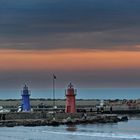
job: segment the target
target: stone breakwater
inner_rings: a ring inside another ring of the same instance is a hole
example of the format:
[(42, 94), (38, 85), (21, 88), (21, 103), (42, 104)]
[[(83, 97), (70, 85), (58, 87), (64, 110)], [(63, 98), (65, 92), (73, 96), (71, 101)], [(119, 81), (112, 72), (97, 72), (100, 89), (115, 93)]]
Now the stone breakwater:
[(19, 113), (14, 113), (0, 114), (0, 119), (1, 117), (0, 123), (0, 127), (5, 127), (5, 126), (9, 127), (20, 126), (43, 126), (47, 125), (56, 126), (62, 125), (75, 124), (75, 125), (80, 124), (86, 124), (103, 123), (116, 123), (122, 121), (126, 121), (128, 120), (127, 116), (125, 116), (121, 117), (121, 118), (116, 115), (101, 114), (87, 113), (86, 114), (80, 113), (70, 114), (62, 113), (50, 114), (43, 112), (30, 112), (24, 113), (26, 112), (23, 112)]

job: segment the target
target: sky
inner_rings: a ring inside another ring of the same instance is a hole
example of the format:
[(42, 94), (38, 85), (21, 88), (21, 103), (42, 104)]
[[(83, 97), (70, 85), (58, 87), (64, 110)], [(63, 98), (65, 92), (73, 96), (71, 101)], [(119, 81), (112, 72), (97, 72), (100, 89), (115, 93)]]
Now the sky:
[(69, 82), (73, 82), (77, 88), (109, 88), (116, 87), (121, 88), (132, 87), (130, 88), (140, 87), (140, 10), (140, 0), (72, 0), (69, 1), (63, 0), (0, 0), (0, 89), (20, 89), (25, 82), (33, 89), (46, 89), (52, 87), (52, 76), (53, 72), (57, 76), (56, 83), (56, 88), (66, 88)]

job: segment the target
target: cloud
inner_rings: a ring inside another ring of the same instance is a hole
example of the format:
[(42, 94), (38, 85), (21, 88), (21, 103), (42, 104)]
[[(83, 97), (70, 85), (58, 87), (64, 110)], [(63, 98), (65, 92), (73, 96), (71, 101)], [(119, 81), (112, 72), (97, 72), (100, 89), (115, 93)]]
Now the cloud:
[(115, 69), (128, 69), (133, 67), (134, 68), (139, 69), (140, 67), (140, 52), (133, 51), (92, 51), (88, 49), (87, 50), (69, 49), (70, 50), (60, 49), (62, 50), (58, 50), (52, 51), (53, 50), (47, 51), (30, 51), (26, 51), (8, 50), (4, 50), (0, 52), (1, 59), (0, 60), (0, 67), (1, 67), (0, 71), (43, 71), (41, 70), (48, 71), (74, 71), (79, 70), (81, 71), (86, 70)]
[(17, 0), (9, 1), (11, 0), (6, 1), (2, 0), (0, 3), (0, 48), (15, 49), (38, 49), (36, 50), (45, 49), (73, 48), (105, 49), (138, 50), (140, 49), (137, 47), (140, 43), (140, 20), (139, 16), (140, 12), (140, 0), (124, 0), (126, 1), (118, 0), (117, 1), (111, 0), (75, 0), (68, 1), (62, 0), (57, 0), (53, 1), (49, 0), (29, 0), (21, 1)]
[(118, 30), (106, 31), (98, 32), (94, 32), (74, 33), (61, 33), (51, 34), (48, 36), (31, 37), (17, 38), (1, 38), (0, 41), (0, 48), (9, 49), (35, 50), (58, 49), (73, 49), (77, 48), (86, 49), (91, 49), (110, 50), (127, 50), (134, 51), (132, 50), (139, 51), (140, 49), (139, 47), (140, 43), (139, 38), (140, 34), (140, 30), (137, 28), (128, 28), (130, 29)]
[[(57, 88), (65, 88), (69, 82), (71, 82), (75, 84), (77, 88), (82, 88), (107, 87), (139, 87), (140, 83), (140, 80), (139, 69), (135, 69), (113, 70), (106, 70), (102, 69), (102, 70), (95, 71), (97, 70), (89, 71), (78, 71), (72, 72), (64, 71), (56, 72), (57, 79), (56, 84)], [(51, 72), (43, 71), (38, 72), (32, 71), (13, 71), (9, 72), (0, 72), (1, 75), (0, 80), (0, 88), (3, 89), (19, 89), (23, 84), (27, 83), (33, 89), (44, 89), (51, 88), (52, 86), (52, 74)]]
[(65, 87), (67, 83), (72, 82), (76, 83), (78, 87), (134, 87), (138, 87), (140, 84), (140, 73), (139, 75), (140, 67), (140, 52), (134, 51), (107, 51), (75, 50), (66, 50), (34, 51), (28, 50), (24, 51), (10, 50), (3, 50), (0, 54), (1, 57), (0, 62), (0, 88), (19, 88), (22, 84), (26, 83), (30, 84), (34, 88), (48, 88), (52, 86), (52, 75), (54, 72), (57, 77), (57, 87)]

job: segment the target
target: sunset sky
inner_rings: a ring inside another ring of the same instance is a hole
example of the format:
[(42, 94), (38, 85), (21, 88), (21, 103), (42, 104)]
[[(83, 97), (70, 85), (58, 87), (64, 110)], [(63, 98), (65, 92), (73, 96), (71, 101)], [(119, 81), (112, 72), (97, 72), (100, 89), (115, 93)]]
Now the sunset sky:
[(25, 83), (28, 83), (32, 89), (41, 89), (50, 88), (52, 85), (52, 74), (54, 73), (57, 78), (57, 88), (65, 88), (70, 81), (80, 88), (109, 87), (140, 87), (140, 0), (58, 0), (0, 0), (0, 89), (16, 89)]

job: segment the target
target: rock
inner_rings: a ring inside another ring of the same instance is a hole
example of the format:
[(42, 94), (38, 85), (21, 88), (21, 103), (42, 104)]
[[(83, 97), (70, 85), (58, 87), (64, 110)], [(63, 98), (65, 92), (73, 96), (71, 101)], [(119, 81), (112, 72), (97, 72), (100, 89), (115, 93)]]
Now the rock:
[(128, 117), (126, 116), (122, 116), (124, 117), (121, 117), (120, 121), (128, 121)]
[(13, 127), (17, 125), (14, 123), (8, 123), (4, 125), (7, 127)]
[(47, 125), (54, 126), (58, 126), (62, 124), (64, 125), (67, 124), (65, 125), (70, 125), (75, 124), (73, 125), (82, 124), (86, 124), (103, 123), (116, 123), (120, 121), (127, 121), (128, 119), (128, 117), (126, 116), (124, 116), (120, 118), (119, 119), (117, 115), (112, 115), (106, 114), (96, 115), (98, 114), (90, 115), (88, 113), (88, 117), (84, 118), (81, 117), (83, 116), (76, 116), (71, 118), (71, 117), (67, 115), (67, 116), (59, 118), (58, 117), (54, 118), (40, 119), (20, 119), (8, 120), (0, 121), (0, 127), (6, 126), (8, 127), (19, 126), (23, 125), (21, 126), (32, 126), (30, 127), (37, 126), (43, 126)]
[(57, 121), (52, 120), (52, 121), (49, 122), (48, 125), (55, 126), (59, 126), (61, 124)]

